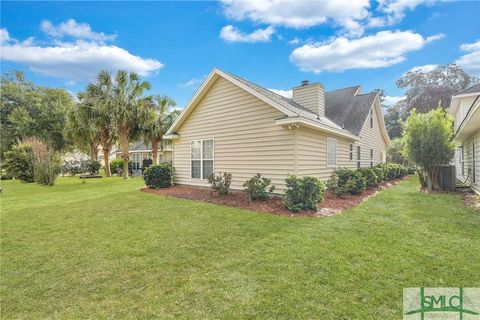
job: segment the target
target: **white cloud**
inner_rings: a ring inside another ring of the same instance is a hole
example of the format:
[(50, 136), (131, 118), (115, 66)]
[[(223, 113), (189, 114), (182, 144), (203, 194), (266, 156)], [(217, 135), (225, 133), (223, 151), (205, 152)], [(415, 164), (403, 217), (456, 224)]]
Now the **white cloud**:
[(460, 50), (465, 53), (465, 54), (455, 61), (455, 63), (463, 68), (467, 73), (480, 77), (480, 39), (475, 42), (471, 43), (466, 43), (461, 45)]
[(323, 71), (341, 71), (349, 69), (359, 69), (378, 68), (385, 67), (400, 63), (405, 60), (405, 55), (409, 52), (421, 49), (425, 44), (438, 38), (424, 38), (423, 36), (412, 31), (382, 31), (373, 35), (351, 40), (344, 37), (335, 38), (327, 42), (306, 44), (292, 51), (289, 59), (303, 71), (311, 71), (315, 73), (319, 73)]
[(322, 24), (333, 22), (347, 29), (352, 28), (357, 30), (359, 26), (354, 22), (367, 18), (370, 5), (369, 0), (352, 0), (348, 1), (328, 0), (295, 1), (287, 0), (222, 0), (224, 12), (228, 18), (236, 20), (249, 20), (254, 22), (277, 26), (283, 26), (297, 28), (306, 28)]
[(388, 24), (392, 25), (392, 24), (400, 22), (404, 17), (406, 11), (410, 10), (414, 10), (418, 5), (425, 4), (429, 5), (433, 4), (436, 0), (379, 0), (379, 10), (387, 14), (387, 18)]
[(296, 45), (300, 43), (301, 42), (299, 38), (295, 37), (295, 38), (287, 42), (292, 45)]
[(427, 73), (432, 71), (437, 68), (438, 65), (434, 64), (430, 64), (426, 65), (418, 66), (412, 68), (405, 73), (411, 72), (415, 72), (419, 71), (423, 73)]
[(74, 19), (70, 19), (65, 22), (63, 22), (56, 26), (52, 24), (52, 22), (45, 20), (41, 22), (40, 29), (47, 34), (56, 38), (62, 38), (68, 36), (78, 39), (90, 40), (97, 41), (101, 42), (115, 39), (117, 35), (107, 35), (101, 32), (94, 32), (91, 28), (89, 24), (85, 23), (77, 23)]
[(155, 59), (147, 59), (134, 55), (122, 48), (115, 46), (98, 43), (81, 41), (73, 43), (60, 43), (50, 46), (39, 46), (35, 45), (30, 42), (18, 42), (2, 44), (1, 49), (1, 59), (4, 60), (27, 65), (33, 71), (44, 75), (71, 80), (91, 80), (103, 69), (114, 71), (121, 69), (136, 72), (142, 76), (146, 76), (162, 68), (163, 64)]
[(267, 89), (275, 93), (288, 98), (292, 98), (292, 90), (288, 90), (274, 89)]
[(6, 43), (6, 42), (10, 40), (9, 34), (7, 30), (8, 29), (2, 28), (0, 30), (0, 44)]
[(184, 83), (180, 84), (179, 83), (179, 87), (187, 88), (190, 87), (195, 89), (204, 81), (207, 76), (205, 75), (201, 78), (193, 78)]
[(223, 27), (220, 33), (220, 38), (228, 42), (245, 42), (249, 43), (262, 42), (266, 42), (270, 41), (271, 37), (275, 32), (274, 27), (270, 26), (264, 29), (258, 29), (249, 34), (245, 34), (233, 26), (228, 24), (227, 26)]
[(391, 106), (395, 105), (398, 101), (405, 99), (405, 96), (384, 96), (384, 100), (383, 100), (382, 104), (387, 106)]

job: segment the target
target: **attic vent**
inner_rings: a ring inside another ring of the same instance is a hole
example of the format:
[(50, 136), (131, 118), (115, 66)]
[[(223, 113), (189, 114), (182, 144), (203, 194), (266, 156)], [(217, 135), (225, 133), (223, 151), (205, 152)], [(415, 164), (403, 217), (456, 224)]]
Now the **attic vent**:
[(309, 80), (302, 80), (301, 82), (301, 86), (307, 86), (309, 84)]

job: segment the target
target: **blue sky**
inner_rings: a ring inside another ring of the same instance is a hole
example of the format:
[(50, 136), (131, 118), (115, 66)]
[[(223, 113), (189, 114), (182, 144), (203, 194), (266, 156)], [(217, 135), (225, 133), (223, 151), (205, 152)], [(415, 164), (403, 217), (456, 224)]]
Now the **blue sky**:
[(227, 0), (218, 2), (1, 2), (1, 73), (14, 69), (25, 71), (30, 79), (41, 85), (62, 87), (74, 93), (82, 90), (98, 71), (105, 68), (113, 71), (120, 68), (138, 72), (153, 85), (150, 94), (169, 94), (181, 107), (185, 105), (205, 76), (215, 67), (231, 72), (270, 89), (288, 90), (304, 79), (322, 82), (328, 90), (360, 84), (365, 92), (382, 87), (393, 102), (404, 93), (395, 87), (395, 80), (412, 68), (420, 67), (427, 71), (433, 65), (456, 62), (473, 75), (480, 76), (480, 2), (445, 2), (414, 0), (295, 1)]

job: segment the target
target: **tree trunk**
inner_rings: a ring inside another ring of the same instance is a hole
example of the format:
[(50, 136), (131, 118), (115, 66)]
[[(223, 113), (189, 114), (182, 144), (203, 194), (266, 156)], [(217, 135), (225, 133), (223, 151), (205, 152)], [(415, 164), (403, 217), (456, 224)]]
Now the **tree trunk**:
[(110, 177), (111, 175), (109, 163), (109, 155), (111, 148), (110, 130), (106, 129), (102, 131), (101, 141), (104, 158), (105, 168), (105, 173), (107, 177)]
[(102, 146), (104, 156), (105, 168), (105, 173), (107, 177), (110, 177), (111, 175), (109, 163), (109, 160), (110, 146)]
[(98, 161), (98, 144), (96, 142), (92, 141), (90, 143), (90, 155), (93, 160)]
[(153, 165), (158, 165), (158, 145), (159, 141), (158, 139), (154, 139), (153, 141), (152, 139), (152, 155)]
[(119, 138), (119, 141), (120, 147), (122, 151), (121, 156), (123, 163), (123, 178), (127, 180), (128, 178), (129, 180), (129, 172), (128, 168), (129, 158), (128, 152), (129, 148), (129, 143), (128, 130), (123, 129), (125, 130), (120, 130), (118, 138)]

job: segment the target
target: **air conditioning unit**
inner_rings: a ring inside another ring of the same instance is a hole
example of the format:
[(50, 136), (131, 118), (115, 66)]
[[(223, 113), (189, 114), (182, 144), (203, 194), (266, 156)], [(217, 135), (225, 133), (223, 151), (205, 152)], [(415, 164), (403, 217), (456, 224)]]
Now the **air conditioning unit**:
[(455, 166), (453, 165), (444, 165), (440, 167), (439, 180), (441, 189), (444, 191), (448, 191), (455, 192), (456, 190), (456, 173)]

